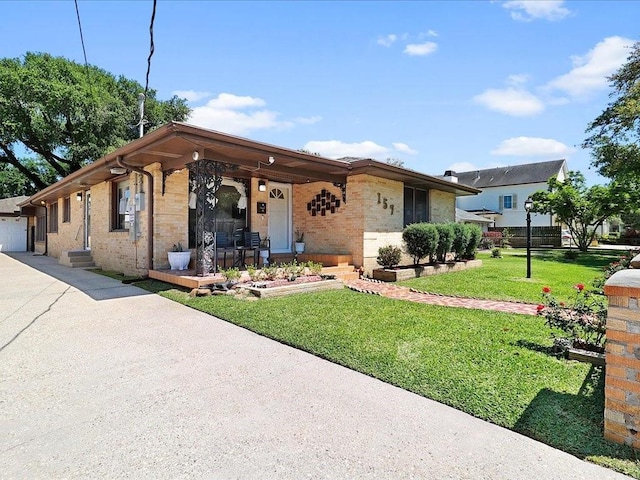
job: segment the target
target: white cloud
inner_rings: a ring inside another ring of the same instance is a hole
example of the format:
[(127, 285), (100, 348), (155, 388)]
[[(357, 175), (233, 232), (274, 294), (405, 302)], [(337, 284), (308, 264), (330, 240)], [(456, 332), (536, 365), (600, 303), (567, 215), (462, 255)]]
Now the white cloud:
[(383, 36), (378, 38), (377, 43), (385, 47), (390, 47), (397, 39), (397, 35), (395, 34), (389, 34), (385, 36)]
[(563, 157), (572, 153), (576, 150), (554, 139), (521, 136), (507, 139), (501, 142), (495, 149), (490, 152), (492, 155), (507, 156), (547, 157)]
[(404, 143), (396, 142), (392, 144), (395, 150), (399, 152), (404, 153), (411, 155), (414, 155), (418, 153), (417, 151), (411, 148), (406, 144)]
[(544, 103), (537, 97), (524, 89), (510, 88), (504, 89), (489, 89), (481, 94), (474, 97), (474, 101), (492, 110), (514, 116), (530, 116), (538, 114), (544, 110)]
[(474, 164), (467, 162), (456, 162), (449, 165), (446, 170), (452, 170), (456, 172), (464, 172), (476, 170), (478, 169)]
[(411, 56), (423, 56), (428, 55), (435, 52), (438, 48), (438, 44), (434, 42), (426, 42), (421, 44), (409, 44), (405, 46), (404, 53)]
[(530, 77), (526, 74), (511, 74), (507, 79), (507, 84), (513, 86), (519, 86), (524, 84), (527, 83)]
[(322, 117), (318, 116), (314, 116), (310, 117), (298, 117), (294, 119), (294, 122), (300, 124), (308, 125), (317, 123), (322, 120)]
[(563, 6), (564, 1), (560, 0), (512, 0), (506, 2), (502, 5), (505, 9), (510, 10), (511, 16), (514, 20), (527, 22), (539, 19), (543, 19), (551, 21), (555, 21), (563, 19), (572, 12)]
[[(264, 109), (256, 110), (254, 108), (263, 106), (267, 103), (259, 98), (244, 96), (238, 96), (227, 93), (221, 93), (215, 98), (210, 100), (204, 106), (194, 107), (189, 122), (195, 125), (232, 134), (245, 134), (253, 130), (278, 128), (283, 129), (292, 127), (294, 122), (280, 120), (277, 112)], [(243, 109), (248, 112), (238, 111)]]
[(627, 59), (630, 52), (629, 47), (635, 42), (631, 39), (615, 36), (606, 38), (584, 55), (572, 57), (573, 68), (569, 73), (559, 76), (547, 84), (546, 89), (553, 90), (559, 90), (573, 97), (585, 96), (594, 91), (608, 87), (607, 77), (614, 73)]
[(185, 98), (188, 101), (197, 101), (211, 96), (212, 94), (209, 92), (204, 92), (189, 90), (177, 90), (172, 92), (172, 94), (177, 96), (181, 98)]
[(440, 35), (434, 30), (431, 29), (426, 32), (423, 32), (419, 34), (419, 38), (432, 37), (437, 37)]
[(365, 141), (358, 143), (347, 143), (336, 140), (331, 140), (327, 141), (310, 141), (305, 144), (303, 148), (309, 151), (318, 153), (325, 157), (337, 159), (343, 157), (349, 157), (382, 158), (388, 155), (390, 150), (386, 147), (379, 145), (372, 141)]
[(221, 109), (234, 109), (250, 107), (261, 107), (267, 104), (265, 101), (259, 98), (247, 96), (239, 96), (227, 93), (221, 93), (214, 99), (210, 100), (207, 104), (209, 107)]

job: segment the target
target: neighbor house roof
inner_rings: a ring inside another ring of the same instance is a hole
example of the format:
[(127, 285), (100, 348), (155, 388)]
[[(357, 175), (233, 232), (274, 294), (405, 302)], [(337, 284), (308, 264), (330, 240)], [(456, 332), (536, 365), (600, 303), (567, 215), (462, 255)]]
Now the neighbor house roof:
[(492, 223), (494, 221), (476, 214), (457, 208), (456, 207), (455, 216), (456, 222), (465, 221), (463, 222), (486, 223)]
[[(305, 183), (319, 181), (346, 183), (349, 176), (361, 173), (367, 173), (403, 182), (407, 185), (426, 189), (433, 188), (459, 195), (470, 195), (479, 193), (478, 189), (470, 186), (457, 184), (443, 179), (369, 159), (335, 160), (295, 150), (267, 144), (180, 122), (170, 122), (110, 153), (30, 197), (31, 202), (49, 202), (116, 177), (109, 169), (117, 166), (118, 159), (133, 167), (144, 167), (158, 162), (163, 172), (172, 172), (194, 161), (192, 157), (196, 151), (200, 159), (210, 159), (236, 166), (232, 176), (240, 178), (257, 177), (285, 183)], [(275, 158), (274, 162), (267, 162), (270, 157)]]
[(545, 183), (553, 176), (558, 174), (561, 170), (566, 169), (566, 159), (557, 160), (495, 168), (454, 173), (460, 183), (482, 189), (482, 188), (513, 185), (536, 183)]
[(26, 196), (17, 196), (3, 199), (0, 199), (0, 215), (4, 215), (19, 216), (21, 208), (18, 205), (25, 201), (30, 197)]

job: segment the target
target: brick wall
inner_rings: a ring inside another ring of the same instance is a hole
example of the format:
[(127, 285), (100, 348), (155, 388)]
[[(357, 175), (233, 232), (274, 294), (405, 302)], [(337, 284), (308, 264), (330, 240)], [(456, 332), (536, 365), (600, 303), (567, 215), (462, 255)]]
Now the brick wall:
[(456, 199), (455, 194), (436, 190), (430, 190), (429, 205), (429, 221), (433, 223), (443, 223), (455, 221), (455, 205)]
[[(57, 233), (48, 233), (48, 255), (58, 259), (63, 251), (79, 249), (84, 249), (84, 213), (83, 211), (84, 201), (77, 201), (75, 191), (70, 197), (70, 221), (63, 223), (64, 197), (58, 198), (58, 229)], [(50, 205), (48, 205), (48, 211), (50, 215)]]
[(604, 290), (609, 302), (606, 332), (605, 405), (604, 435), (608, 440), (640, 449), (640, 275), (640, 269), (629, 269), (615, 273), (606, 283)]

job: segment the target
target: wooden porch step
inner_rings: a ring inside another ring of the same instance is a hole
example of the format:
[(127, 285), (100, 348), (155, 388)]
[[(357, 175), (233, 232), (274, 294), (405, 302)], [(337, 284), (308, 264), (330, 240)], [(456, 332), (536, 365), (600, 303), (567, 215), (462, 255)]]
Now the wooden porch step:
[(321, 274), (334, 275), (339, 279), (343, 281), (356, 280), (359, 278), (359, 272), (351, 265), (344, 265), (339, 266), (323, 267)]

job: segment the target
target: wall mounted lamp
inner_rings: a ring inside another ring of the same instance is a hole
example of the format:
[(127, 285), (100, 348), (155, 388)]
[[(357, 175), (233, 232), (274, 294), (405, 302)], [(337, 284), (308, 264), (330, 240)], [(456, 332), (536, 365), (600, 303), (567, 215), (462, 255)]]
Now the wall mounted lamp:
[(258, 191), (262, 192), (266, 192), (267, 188), (266, 186), (266, 182), (263, 180), (259, 180), (258, 185)]
[(76, 200), (78, 201), (82, 201), (82, 192), (77, 192), (76, 196)]
[(125, 168), (119, 167), (111, 167), (110, 169), (110, 173), (113, 175), (122, 175), (127, 173), (127, 171)]

